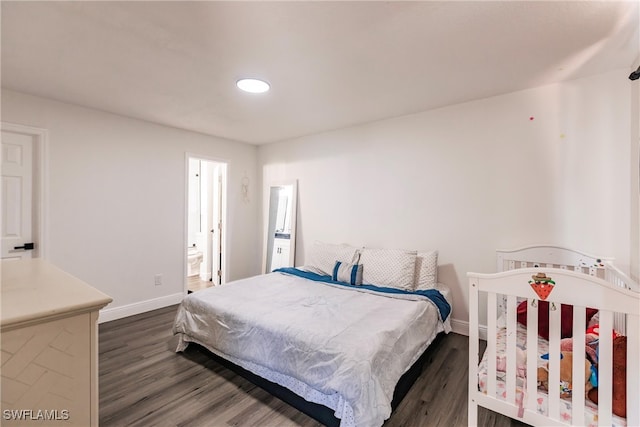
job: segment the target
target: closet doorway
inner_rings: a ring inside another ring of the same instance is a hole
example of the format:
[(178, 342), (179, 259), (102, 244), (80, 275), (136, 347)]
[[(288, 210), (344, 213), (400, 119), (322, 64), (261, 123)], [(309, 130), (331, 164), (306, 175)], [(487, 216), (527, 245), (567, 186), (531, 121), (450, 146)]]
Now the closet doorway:
[(225, 259), (227, 163), (197, 155), (187, 154), (187, 222), (185, 259), (186, 257), (186, 289), (188, 293), (225, 283)]

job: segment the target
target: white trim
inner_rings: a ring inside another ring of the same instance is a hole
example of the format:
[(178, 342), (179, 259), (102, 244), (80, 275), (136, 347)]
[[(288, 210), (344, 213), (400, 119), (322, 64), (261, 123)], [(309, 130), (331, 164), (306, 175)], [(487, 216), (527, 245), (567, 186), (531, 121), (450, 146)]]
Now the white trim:
[(102, 323), (119, 319), (130, 316), (139, 314), (158, 309), (173, 305), (178, 304), (182, 301), (185, 295), (182, 293), (177, 293), (168, 295), (144, 301), (134, 303), (118, 307), (108, 308), (100, 310), (98, 323)]
[(48, 185), (49, 181), (48, 177), (49, 173), (48, 166), (49, 153), (48, 134), (48, 130), (43, 128), (7, 122), (0, 122), (1, 129), (6, 131), (34, 136), (34, 151), (37, 158), (34, 170), (34, 198), (37, 204), (37, 219), (34, 221), (37, 225), (37, 231), (33, 238), (37, 243), (37, 251), (34, 256), (47, 260), (49, 221), (48, 211), (49, 205), (49, 189)]
[[(462, 335), (469, 336), (469, 322), (452, 318), (451, 321), (452, 332)], [(479, 325), (478, 330), (479, 334), (479, 338), (483, 340), (487, 340), (487, 325)]]

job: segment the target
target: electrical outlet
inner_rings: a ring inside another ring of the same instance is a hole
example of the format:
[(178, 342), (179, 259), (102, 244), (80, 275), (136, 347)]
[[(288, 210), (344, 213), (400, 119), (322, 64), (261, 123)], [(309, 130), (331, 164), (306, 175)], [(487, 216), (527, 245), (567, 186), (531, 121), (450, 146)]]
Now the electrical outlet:
[(155, 286), (159, 286), (162, 285), (162, 274), (157, 274), (154, 276), (154, 280)]

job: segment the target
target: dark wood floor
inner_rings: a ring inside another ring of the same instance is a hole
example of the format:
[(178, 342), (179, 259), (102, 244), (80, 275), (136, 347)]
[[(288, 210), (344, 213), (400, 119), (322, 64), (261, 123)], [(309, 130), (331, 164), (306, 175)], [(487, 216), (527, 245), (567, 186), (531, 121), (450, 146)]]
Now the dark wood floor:
[[(139, 315), (101, 324), (99, 336), (100, 354), (99, 358), (100, 426), (119, 426), (321, 426), (317, 422), (213, 361), (206, 351), (196, 346), (189, 346), (184, 353), (174, 353), (177, 339), (170, 333), (177, 306), (173, 306)], [(467, 426), (468, 337), (449, 333), (430, 355), (422, 374), (384, 426)], [(478, 425), (502, 427), (524, 425), (518, 422), (480, 408)]]

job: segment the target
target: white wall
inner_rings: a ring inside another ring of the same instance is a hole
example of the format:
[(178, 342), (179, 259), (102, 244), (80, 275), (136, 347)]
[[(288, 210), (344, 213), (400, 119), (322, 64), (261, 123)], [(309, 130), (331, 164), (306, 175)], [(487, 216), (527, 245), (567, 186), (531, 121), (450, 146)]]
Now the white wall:
[[(152, 308), (156, 305), (179, 299), (183, 292), (185, 268), (185, 152), (228, 160), (229, 167), (227, 244), (228, 276), (230, 280), (258, 274), (260, 263), (258, 197), (247, 203), (241, 198), (241, 180), (245, 173), (249, 176), (251, 190), (257, 193), (257, 150), (255, 146), (226, 140), (14, 92), (2, 90), (2, 121), (33, 126), (47, 129), (49, 138), (48, 175), (48, 260), (111, 296), (114, 300), (106, 310), (116, 310), (113, 317)], [(163, 274), (163, 285), (155, 287), (154, 274)]]
[(315, 240), (378, 247), (440, 250), (439, 280), (453, 287), (454, 301), (453, 318), (463, 322), (468, 321), (468, 299), (466, 271), (495, 272), (495, 249), (538, 243), (562, 244), (589, 252), (616, 257), (622, 267), (628, 268), (630, 253), (630, 225), (629, 176), (630, 106), (628, 70), (624, 69), (564, 84), (552, 85), (430, 111), (259, 147), (259, 164), (265, 185), (274, 180), (299, 179), (297, 265), (304, 262), (305, 248)]

